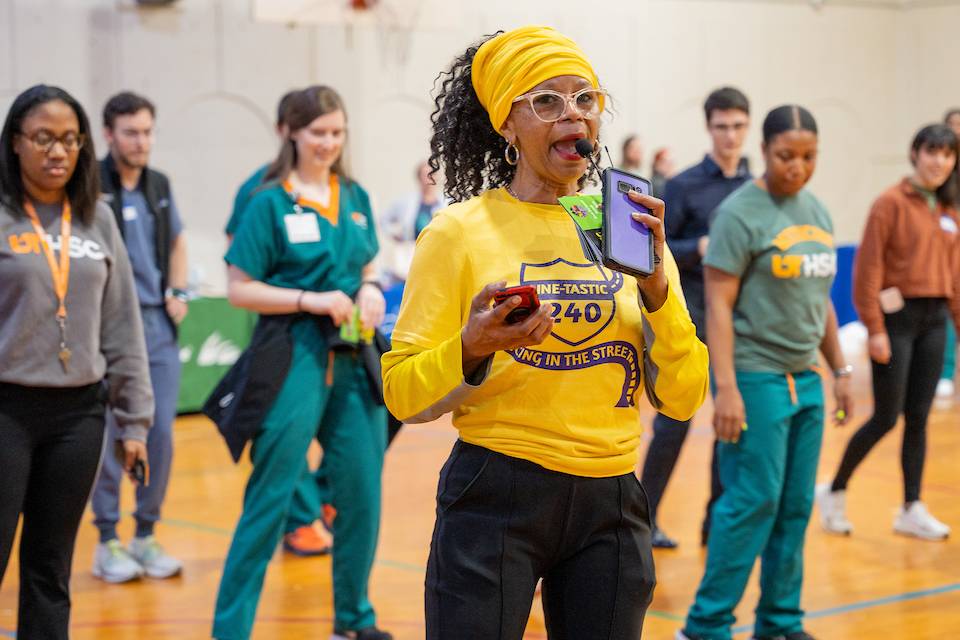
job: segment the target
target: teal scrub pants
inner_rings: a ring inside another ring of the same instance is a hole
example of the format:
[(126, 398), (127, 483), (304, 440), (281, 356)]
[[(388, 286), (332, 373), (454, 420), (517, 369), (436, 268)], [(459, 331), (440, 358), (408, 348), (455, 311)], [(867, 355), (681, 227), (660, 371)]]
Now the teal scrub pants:
[(952, 319), (948, 319), (946, 323), (946, 343), (944, 361), (944, 368), (940, 379), (952, 380), (954, 379), (956, 364), (957, 334)]
[(284, 533), (291, 533), (301, 527), (310, 525), (323, 515), (322, 506), (330, 503), (329, 491), (324, 463), (326, 456), (324, 455), (319, 466), (315, 472), (306, 467), (302, 476), (295, 489), (284, 528)]
[(824, 406), (821, 377), (812, 371), (791, 375), (754, 372), (737, 372), (737, 384), (745, 405), (747, 426), (737, 443), (718, 443), (719, 474), (724, 491), (713, 509), (705, 572), (686, 622), (685, 631), (710, 640), (729, 640), (735, 617), (733, 612), (742, 596), (757, 556), (761, 558), (761, 595), (756, 610), (755, 637), (785, 635), (802, 629), (803, 612), (800, 607), (805, 533), (813, 503), (815, 480), (823, 432)]
[(312, 345), (322, 344), (318, 336), (301, 337), (310, 331), (296, 326), (293, 358), (289, 374), (250, 449), (253, 469), (245, 491), (242, 514), (237, 525), (224, 568), (217, 599), (212, 635), (220, 640), (247, 639), (251, 634), (266, 568), (283, 533), (293, 495), (306, 472), (305, 453), (312, 439), (318, 437), (324, 451), (324, 468), (332, 503), (338, 512), (334, 522), (333, 577), (335, 624), (337, 630), (354, 630), (375, 625), (375, 614), (367, 590), (378, 538), (381, 497), (381, 475), (386, 442), (386, 408), (374, 403), (362, 363), (351, 354), (338, 354), (330, 361), (326, 350)]

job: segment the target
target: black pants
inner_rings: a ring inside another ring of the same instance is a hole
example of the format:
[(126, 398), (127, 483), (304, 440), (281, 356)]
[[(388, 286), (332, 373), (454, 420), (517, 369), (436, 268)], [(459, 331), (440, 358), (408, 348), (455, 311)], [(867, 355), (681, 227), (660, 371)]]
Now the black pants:
[[(651, 523), (656, 524), (658, 508), (681, 451), (682, 447), (690, 428), (691, 421), (679, 421), (658, 413), (653, 421), (653, 436), (646, 454), (641, 475), (641, 483), (649, 499)], [(710, 495), (706, 508), (701, 532), (705, 536), (709, 533), (711, 509), (722, 493), (717, 463), (716, 444), (715, 439), (712, 446)]]
[(874, 414), (854, 435), (849, 442), (832, 486), (834, 492), (845, 489), (855, 469), (882, 437), (892, 429), (901, 413), (905, 419), (901, 456), (904, 484), (904, 498), (907, 503), (919, 500), (926, 449), (926, 425), (943, 364), (946, 335), (945, 327), (947, 306), (943, 299), (906, 299), (903, 310), (885, 317), (885, 323), (891, 346), (891, 359), (885, 366), (872, 361)]
[(100, 383), (90, 386), (70, 389), (32, 388), (0, 383), (0, 583), (6, 570), (19, 517), (23, 514), (23, 526), (19, 549), (20, 579), (17, 637), (22, 640), (67, 640), (70, 609), (69, 583), (74, 546), (80, 522), (98, 467), (104, 431), (104, 398)]
[(547, 630), (550, 640), (636, 640), (640, 635), (646, 610), (651, 600), (655, 581), (646, 499), (634, 474), (604, 478), (586, 478), (547, 470), (535, 464), (458, 441), (442, 470), (439, 481), (437, 515), (426, 575), (426, 639), (431, 640), (521, 640), (529, 617), (537, 581), (543, 577), (542, 595)]
[[(641, 474), (641, 483), (649, 498), (651, 522), (656, 526), (658, 508), (690, 428), (691, 421), (679, 421), (658, 413), (653, 421), (653, 437), (648, 448)], [(697, 330), (697, 337), (706, 344), (705, 330), (706, 326), (705, 310), (697, 301), (703, 301), (702, 285), (685, 281), (683, 289), (687, 299), (689, 312)], [(711, 458), (711, 474), (710, 495), (706, 508), (702, 528), (702, 535), (705, 540), (709, 531), (711, 509), (722, 493), (717, 462), (716, 441), (714, 440)]]

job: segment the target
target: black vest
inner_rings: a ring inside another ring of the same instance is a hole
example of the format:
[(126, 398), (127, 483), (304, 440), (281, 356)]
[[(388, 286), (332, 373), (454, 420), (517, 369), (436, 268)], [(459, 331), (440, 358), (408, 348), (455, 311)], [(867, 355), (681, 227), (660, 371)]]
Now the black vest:
[[(171, 200), (171, 192), (169, 180), (165, 175), (146, 167), (141, 174), (138, 188), (144, 195), (155, 222), (155, 254), (156, 264), (161, 274), (161, 291), (167, 291), (172, 245), (170, 214)], [(120, 232), (124, 235), (125, 225), (122, 212), (122, 184), (111, 154), (107, 154), (100, 162), (101, 186), (105, 199), (113, 210)]]

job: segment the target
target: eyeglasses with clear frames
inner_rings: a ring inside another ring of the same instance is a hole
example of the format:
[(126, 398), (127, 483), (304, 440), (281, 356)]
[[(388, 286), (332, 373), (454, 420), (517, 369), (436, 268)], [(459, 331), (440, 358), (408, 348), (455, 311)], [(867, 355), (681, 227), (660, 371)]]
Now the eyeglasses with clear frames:
[(61, 144), (66, 152), (71, 153), (78, 151), (85, 144), (86, 138), (84, 134), (73, 132), (68, 132), (58, 137), (52, 134), (49, 130), (41, 129), (31, 134), (21, 132), (21, 135), (31, 142), (34, 148), (38, 151), (45, 154), (49, 154), (57, 142)]
[(529, 103), (534, 115), (540, 120), (547, 123), (555, 122), (563, 118), (567, 111), (568, 104), (573, 106), (584, 119), (595, 119), (602, 113), (602, 105), (609, 94), (604, 89), (586, 88), (571, 94), (567, 94), (545, 89), (530, 92), (513, 99), (514, 103), (525, 100)]

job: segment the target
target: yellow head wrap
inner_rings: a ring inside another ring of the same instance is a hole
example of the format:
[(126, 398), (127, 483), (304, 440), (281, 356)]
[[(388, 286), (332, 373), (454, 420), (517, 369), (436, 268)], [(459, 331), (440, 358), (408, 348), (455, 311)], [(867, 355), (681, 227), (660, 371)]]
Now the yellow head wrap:
[(472, 64), (472, 84), (481, 103), (487, 111), (494, 129), (499, 132), (511, 109), (514, 99), (550, 78), (567, 75), (579, 76), (589, 81), (595, 89), (599, 87), (598, 78), (586, 56), (575, 42), (550, 27), (538, 26), (526, 26), (499, 35), (487, 41), (478, 49)]

